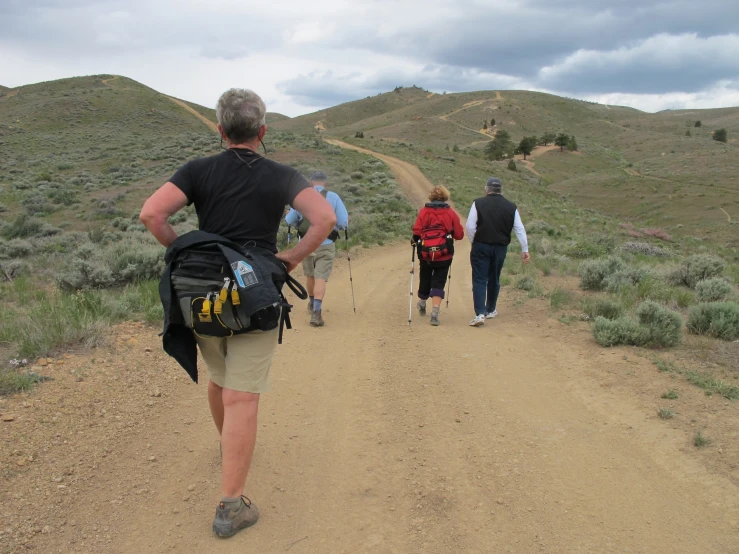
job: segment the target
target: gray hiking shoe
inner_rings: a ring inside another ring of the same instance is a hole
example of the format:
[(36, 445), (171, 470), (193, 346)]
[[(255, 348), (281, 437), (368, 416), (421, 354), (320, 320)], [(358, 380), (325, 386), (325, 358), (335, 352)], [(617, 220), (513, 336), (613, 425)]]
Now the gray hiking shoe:
[(313, 327), (320, 327), (324, 326), (324, 321), (322, 317), (322, 310), (312, 311), (312, 316), (310, 321), (310, 325)]
[(247, 497), (242, 496), (236, 510), (231, 505), (227, 506), (224, 502), (220, 502), (216, 509), (216, 514), (213, 523), (213, 531), (219, 538), (227, 538), (232, 536), (240, 530), (254, 525), (259, 520), (259, 510)]
[(417, 308), (419, 313), (421, 316), (425, 316), (426, 314), (426, 305), (419, 302), (417, 303)]
[(430, 324), (433, 326), (439, 326), (440, 324), (439, 319), (439, 315), (437, 312), (436, 314), (432, 313), (430, 317)]
[(313, 314), (313, 301), (309, 300), (308, 305), (308, 314), (311, 315)]

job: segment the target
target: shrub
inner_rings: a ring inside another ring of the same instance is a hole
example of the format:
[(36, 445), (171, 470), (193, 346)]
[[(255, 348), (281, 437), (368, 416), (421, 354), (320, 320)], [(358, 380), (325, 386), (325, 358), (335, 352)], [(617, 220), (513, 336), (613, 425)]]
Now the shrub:
[(620, 291), (628, 287), (632, 287), (641, 283), (651, 276), (651, 272), (648, 268), (634, 267), (627, 267), (606, 276), (602, 282), (602, 286), (610, 292), (615, 293)]
[(581, 281), (580, 286), (586, 290), (602, 290), (604, 286), (604, 280), (610, 275), (626, 269), (626, 264), (619, 258), (611, 257), (606, 259), (586, 261), (582, 263), (579, 269), (579, 273)]
[(648, 256), (661, 257), (667, 256), (669, 254), (664, 249), (658, 246), (649, 244), (650, 243), (631, 241), (633, 242), (627, 242), (621, 245), (621, 250), (628, 253), (640, 254)]
[(582, 239), (568, 249), (566, 253), (569, 257), (580, 259), (598, 257), (611, 253), (615, 248), (614, 238), (601, 236), (587, 239)]
[(2, 230), (2, 234), (7, 238), (25, 238), (41, 234), (43, 226), (41, 222), (30, 217), (24, 214), (20, 214), (16, 218), (10, 225), (5, 226)]
[(583, 299), (582, 304), (582, 308), (584, 312), (590, 319), (594, 319), (601, 317), (612, 320), (622, 317), (624, 313), (624, 308), (620, 303), (612, 299), (604, 297), (588, 297)]
[(645, 301), (638, 308), (636, 312), (640, 324), (648, 330), (648, 341), (651, 345), (665, 347), (670, 347), (679, 343), (682, 337), (682, 320), (679, 314), (671, 311), (656, 302), (650, 301)]
[(736, 340), (739, 336), (739, 304), (728, 302), (712, 302), (710, 303), (703, 303), (691, 308), (688, 318), (687, 327), (690, 332), (695, 334), (712, 336), (724, 340)]
[(702, 254), (698, 254), (689, 257), (682, 262), (682, 264), (669, 275), (669, 280), (674, 284), (678, 284), (686, 286), (692, 289), (695, 288), (698, 282), (718, 276), (724, 271), (726, 264), (722, 259), (708, 255)]
[(18, 239), (14, 239), (8, 242), (0, 241), (0, 259), (17, 258), (23, 258), (28, 256), (34, 251), (33, 246), (29, 241)]
[(568, 289), (560, 288), (558, 287), (550, 293), (550, 304), (553, 309), (557, 310), (562, 306), (570, 303), (572, 299), (572, 293)]
[(536, 286), (536, 281), (533, 277), (529, 276), (523, 276), (515, 283), (515, 288), (529, 292), (533, 290)]
[(515, 162), (512, 158), (508, 163), (507, 168), (512, 171), (517, 171), (517, 167)]
[(699, 302), (714, 302), (726, 300), (732, 294), (732, 286), (721, 278), (710, 278), (697, 283), (695, 288)]
[(640, 230), (644, 235), (653, 237), (658, 238), (665, 241), (671, 241), (672, 237), (665, 231), (659, 228), (645, 228)]
[(608, 319), (604, 317), (597, 317), (593, 326), (593, 336), (598, 344), (605, 347), (610, 347), (618, 345), (633, 345), (640, 346), (646, 344), (648, 340), (648, 334), (645, 328), (639, 325), (630, 318), (623, 317), (613, 320)]

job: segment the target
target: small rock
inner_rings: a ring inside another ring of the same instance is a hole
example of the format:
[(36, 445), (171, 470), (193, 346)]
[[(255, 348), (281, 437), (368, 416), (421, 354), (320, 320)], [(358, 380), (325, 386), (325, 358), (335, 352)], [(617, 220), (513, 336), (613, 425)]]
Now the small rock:
[(154, 390), (151, 394), (152, 397), (161, 397), (162, 394), (160, 390), (156, 389), (158, 390)]
[(192, 491), (191, 492), (195, 490), (195, 486), (196, 485), (192, 484), (188, 486), (188, 491)]
[(457, 421), (455, 422), (460, 423), (461, 421), (461, 419), (458, 418), (454, 420)]
[(42, 528), (42, 532), (43, 534), (47, 534), (51, 532), (51, 527), (47, 525)]
[(16, 416), (11, 414), (4, 414), (2, 417), (2, 421), (7, 422), (11, 422), (15, 420), (16, 418)]
[(57, 489), (62, 490), (67, 488), (67, 486), (62, 484), (58, 484), (60, 485), (57, 485)]
[(26, 461), (22, 459), (16, 461), (16, 465), (21, 466), (21, 467), (26, 465)]
[(150, 456), (149, 455), (148, 460), (149, 462), (153, 462), (157, 460), (156, 456), (152, 456), (154, 455)]
[(47, 363), (46, 359), (42, 358), (43, 359), (40, 359), (38, 363), (40, 365), (38, 366), (44, 367), (48, 366), (48, 361)]
[(191, 495), (187, 494), (183, 496), (183, 501), (185, 502), (189, 501), (190, 497), (190, 496)]
[(143, 350), (147, 353), (153, 352), (152, 351), (152, 349), (148, 347), (147, 347)]
[(501, 499), (496, 500), (497, 504), (502, 505), (504, 504), (504, 501)]

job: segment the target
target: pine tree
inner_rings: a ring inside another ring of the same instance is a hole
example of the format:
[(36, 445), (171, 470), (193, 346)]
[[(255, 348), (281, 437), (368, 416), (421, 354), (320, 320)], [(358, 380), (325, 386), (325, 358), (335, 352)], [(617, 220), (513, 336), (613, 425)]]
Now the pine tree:
[(555, 139), (554, 143), (555, 145), (560, 147), (561, 151), (562, 152), (569, 142), (569, 137), (568, 135), (564, 133), (560, 133)]
[(483, 130), (487, 130), (488, 128), (487, 122), (486, 120), (483, 124)]
[(505, 158), (512, 157), (514, 146), (511, 140), (510, 135), (507, 131), (500, 129), (496, 134), (495, 138), (486, 144), (484, 152), (487, 159), (494, 160), (501, 160)]
[(495, 118), (492, 118), (491, 121), (490, 125), (493, 126), (495, 126), (496, 122)]
[(687, 129), (685, 135), (686, 136), (688, 137), (692, 136), (690, 129)]
[(702, 126), (702, 124), (700, 120), (697, 120), (693, 126), (697, 128)]
[(722, 129), (715, 130), (712, 135), (712, 138), (717, 141), (725, 143), (727, 142), (727, 132), (725, 128), (720, 128)]
[(531, 154), (537, 143), (537, 138), (534, 136), (530, 136), (528, 137), (523, 137), (518, 145), (518, 149), (523, 156), (526, 161), (526, 156)]
[(512, 159), (510, 159), (507, 167), (509, 170), (516, 171), (517, 171), (517, 167), (515, 161)]
[(543, 134), (540, 140), (540, 144), (544, 145), (545, 146), (552, 142), (556, 139), (556, 135), (554, 133), (548, 132)]
[(574, 135), (570, 137), (568, 142), (567, 147), (569, 151), (576, 151), (578, 150), (578, 146), (575, 138)]

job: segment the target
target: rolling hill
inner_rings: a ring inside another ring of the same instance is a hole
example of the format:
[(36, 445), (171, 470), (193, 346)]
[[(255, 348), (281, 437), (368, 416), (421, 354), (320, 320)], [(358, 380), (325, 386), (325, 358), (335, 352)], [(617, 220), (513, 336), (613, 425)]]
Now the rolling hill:
[[(342, 138), (402, 157), (411, 150), (416, 161), (426, 158), (430, 164), (448, 156), (453, 146), (457, 147), (456, 159), (463, 160), (465, 155), (481, 157), (484, 146), (498, 129), (506, 129), (516, 142), (524, 136), (563, 132), (576, 136), (580, 152), (571, 153), (550, 149), (535, 152), (535, 174), (554, 190), (583, 205), (639, 225), (667, 228), (670, 233), (720, 241), (735, 247), (739, 244), (736, 222), (739, 218), (739, 108), (669, 111), (651, 114), (627, 107), (607, 106), (530, 91), (485, 91), (455, 94), (432, 94), (417, 88), (405, 88), (341, 105), (276, 124), (278, 129)], [(712, 140), (712, 131), (724, 127), (728, 132), (729, 140), (726, 144)], [(363, 132), (365, 139), (353, 139), (357, 131)]]

